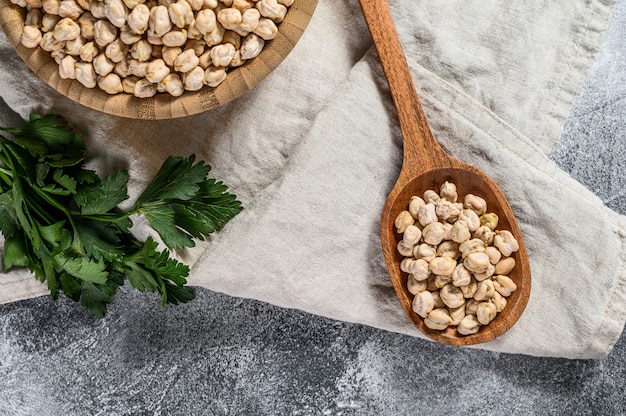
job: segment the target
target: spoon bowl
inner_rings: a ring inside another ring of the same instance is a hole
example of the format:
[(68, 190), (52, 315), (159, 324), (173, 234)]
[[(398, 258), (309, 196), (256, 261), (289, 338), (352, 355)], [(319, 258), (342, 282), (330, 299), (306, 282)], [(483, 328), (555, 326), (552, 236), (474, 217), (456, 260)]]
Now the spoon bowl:
[[(386, 200), (381, 221), (381, 241), (385, 259), (396, 293), (405, 312), (418, 329), (430, 338), (444, 344), (457, 345), (470, 345), (486, 342), (503, 334), (518, 320), (526, 306), (530, 291), (530, 273), (526, 250), (517, 223), (511, 219), (508, 203), (494, 183), (485, 175), (469, 166), (437, 168), (422, 173), (396, 185)], [(508, 276), (516, 283), (517, 288), (507, 299), (506, 308), (488, 325), (481, 328), (477, 333), (465, 336), (458, 334), (455, 328), (449, 327), (443, 331), (432, 330), (425, 325), (423, 319), (412, 310), (413, 295), (407, 289), (407, 273), (400, 271), (400, 264), (403, 258), (397, 249), (398, 242), (402, 239), (402, 235), (396, 232), (394, 222), (400, 212), (406, 210), (411, 197), (415, 195), (421, 196), (427, 188), (439, 193), (439, 187), (446, 181), (456, 184), (460, 201), (468, 194), (481, 195), (486, 201), (489, 212), (495, 213), (499, 217), (498, 229), (510, 230), (520, 244), (520, 249), (511, 255), (515, 260), (516, 265)]]
[[(403, 140), (403, 164), (397, 180), (386, 200), (381, 217), (380, 235), (383, 252), (395, 291), (405, 312), (421, 332), (439, 342), (452, 345), (470, 345), (490, 341), (503, 334), (518, 320), (525, 308), (530, 294), (531, 277), (527, 251), (514, 214), (504, 194), (488, 175), (473, 167), (462, 162), (445, 152), (437, 142), (426, 121), (408, 65), (386, 0), (359, 0), (364, 17), (373, 39), (397, 112)], [(507, 305), (489, 325), (482, 326), (477, 333), (470, 335), (460, 335), (453, 326), (441, 331), (428, 328), (421, 317), (412, 310), (413, 295), (407, 289), (408, 274), (399, 270), (403, 257), (396, 248), (403, 236), (395, 230), (395, 220), (399, 213), (407, 208), (412, 196), (422, 196), (429, 188), (439, 193), (439, 187), (446, 181), (456, 184), (460, 201), (469, 193), (482, 197), (486, 201), (488, 211), (496, 214), (499, 219), (497, 229), (510, 231), (519, 243), (519, 250), (511, 255), (515, 260), (515, 267), (509, 275), (518, 288), (507, 298)]]

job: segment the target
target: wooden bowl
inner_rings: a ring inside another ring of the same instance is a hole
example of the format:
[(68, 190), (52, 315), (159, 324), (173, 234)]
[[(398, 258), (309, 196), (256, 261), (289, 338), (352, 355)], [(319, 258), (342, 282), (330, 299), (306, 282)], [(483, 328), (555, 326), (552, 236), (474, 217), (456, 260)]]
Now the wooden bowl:
[(92, 89), (86, 88), (78, 81), (59, 78), (58, 66), (49, 53), (39, 48), (25, 48), (20, 42), (26, 12), (24, 8), (14, 5), (8, 0), (0, 0), (0, 24), (12, 46), (31, 69), (43, 80), (62, 94), (75, 101), (90, 108), (114, 115), (134, 119), (168, 119), (196, 114), (213, 109), (240, 96), (253, 88), (281, 63), (291, 51), (300, 38), (308, 24), (317, 4), (317, 0), (296, 0), (289, 8), (284, 21), (279, 24), (279, 32), (276, 38), (267, 42), (260, 55), (239, 67), (231, 69), (225, 80), (216, 88), (205, 87), (198, 92), (186, 92), (179, 97), (174, 97), (166, 93), (162, 93), (150, 98), (141, 99), (129, 94), (110, 95), (96, 87)]
[(463, 200), (468, 193), (483, 197), (487, 204), (487, 212), (493, 212), (500, 218), (496, 230), (508, 230), (519, 236), (520, 232), (517, 224), (510, 222), (502, 210), (503, 202), (497, 201), (488, 195), (495, 195), (489, 190), (486, 182), (478, 180), (465, 170), (450, 168), (427, 172), (410, 181), (395, 198), (392, 203), (388, 218), (381, 221), (381, 232), (390, 237), (388, 246), (383, 247), (395, 291), (404, 310), (416, 327), (429, 338), (444, 344), (462, 346), (472, 345), (486, 342), (494, 339), (505, 333), (519, 318), (523, 312), (529, 299), (531, 283), (530, 278), (530, 268), (523, 239), (518, 239), (521, 248), (510, 256), (515, 259), (516, 265), (509, 275), (518, 288), (508, 297), (506, 306), (489, 325), (482, 326), (476, 334), (462, 335), (457, 332), (455, 326), (451, 326), (444, 330), (434, 330), (427, 327), (421, 317), (412, 310), (413, 295), (407, 289), (408, 274), (400, 270), (400, 264), (403, 258), (396, 248), (397, 244), (402, 238), (402, 234), (397, 233), (391, 219), (395, 219), (400, 212), (407, 209), (412, 195), (422, 196), (425, 189), (431, 189), (439, 193), (439, 186), (446, 181), (456, 183), (459, 201)]

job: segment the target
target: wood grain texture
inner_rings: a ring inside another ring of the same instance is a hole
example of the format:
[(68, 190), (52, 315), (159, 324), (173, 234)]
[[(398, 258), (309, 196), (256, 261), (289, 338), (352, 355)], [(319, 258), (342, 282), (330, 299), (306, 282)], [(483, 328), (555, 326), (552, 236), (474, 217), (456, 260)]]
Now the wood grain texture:
[(276, 38), (268, 42), (259, 56), (240, 67), (232, 69), (224, 82), (215, 88), (206, 87), (196, 92), (185, 92), (181, 97), (173, 97), (168, 94), (160, 94), (148, 99), (141, 99), (128, 94), (110, 95), (97, 88), (92, 89), (86, 88), (76, 80), (61, 79), (58, 74), (57, 64), (48, 53), (39, 48), (30, 49), (22, 46), (19, 41), (24, 25), (25, 10), (13, 4), (8, 0), (0, 0), (0, 26), (19, 55), (33, 71), (45, 82), (67, 97), (87, 107), (117, 116), (136, 119), (168, 119), (193, 115), (216, 108), (244, 94), (253, 88), (266, 77), (286, 58), (298, 41), (309, 23), (317, 4), (317, 0), (295, 0), (284, 20), (279, 26), (279, 32)]
[[(529, 261), (522, 235), (511, 207), (500, 189), (486, 174), (452, 157), (443, 150), (431, 132), (421, 106), (415, 86), (386, 0), (359, 0), (364, 16), (375, 46), (396, 107), (403, 140), (403, 164), (397, 181), (387, 198), (382, 212), (380, 233), (383, 252), (396, 293), (406, 313), (414, 324), (426, 335), (439, 342), (452, 345), (470, 345), (490, 341), (506, 332), (518, 319), (524, 311), (530, 294), (531, 278)], [(465, 336), (458, 334), (453, 326), (443, 331), (432, 330), (425, 326), (423, 319), (412, 310), (413, 295), (407, 289), (407, 274), (400, 270), (401, 255), (397, 252), (397, 245), (402, 236), (395, 231), (394, 220), (400, 212), (407, 209), (412, 195), (423, 195), (425, 190), (432, 189), (438, 192), (441, 184), (446, 181), (455, 183), (461, 199), (469, 193), (483, 197), (487, 203), (489, 211), (497, 214), (499, 218), (498, 229), (509, 229), (520, 243), (520, 248), (513, 256), (517, 264), (509, 276), (517, 284), (517, 289), (507, 300), (507, 307), (487, 326), (483, 326), (476, 334)]]

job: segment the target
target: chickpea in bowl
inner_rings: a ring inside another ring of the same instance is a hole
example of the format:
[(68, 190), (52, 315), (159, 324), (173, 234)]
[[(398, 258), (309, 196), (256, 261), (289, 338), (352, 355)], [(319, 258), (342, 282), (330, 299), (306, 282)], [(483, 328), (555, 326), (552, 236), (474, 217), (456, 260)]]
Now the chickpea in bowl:
[(214, 108), (239, 96), (252, 88), (278, 66), (296, 44), (308, 23), (316, 5), (315, 0), (12, 0), (0, 0), (0, 23), (17, 52), (38, 75), (61, 93), (90, 107), (112, 114), (134, 118), (169, 118), (194, 114)]

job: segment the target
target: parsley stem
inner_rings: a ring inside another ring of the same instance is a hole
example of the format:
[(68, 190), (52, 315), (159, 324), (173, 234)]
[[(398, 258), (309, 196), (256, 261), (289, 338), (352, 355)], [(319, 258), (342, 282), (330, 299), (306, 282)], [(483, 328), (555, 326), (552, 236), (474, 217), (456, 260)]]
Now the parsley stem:
[(43, 199), (55, 208), (59, 210), (68, 216), (70, 215), (70, 213), (68, 209), (61, 203), (40, 188), (32, 185), (31, 189), (32, 189)]
[[(4, 141), (0, 141), (0, 160), (8, 169), (4, 167), (0, 166), (0, 177), (8, 186), (12, 186), (13, 181), (12, 180), (13, 175), (12, 166), (8, 160), (9, 156), (7, 153), (6, 145), (5, 145)], [(0, 139), (4, 139), (1, 135)]]
[(15, 180), (22, 183), (19, 186), (23, 193), (23, 199), (27, 206), (30, 212), (38, 215), (38, 216), (49, 224), (51, 224), (55, 222), (54, 216), (49, 211), (42, 208), (44, 206), (38, 199), (38, 193), (33, 193), (34, 188), (27, 183), (29, 182), (22, 181), (18, 178)]
[(131, 211), (122, 213), (98, 214), (93, 214), (81, 215), (81, 217), (86, 219), (105, 222), (115, 223), (121, 221), (119, 220), (124, 220), (131, 216), (134, 213)]
[(12, 186), (13, 182), (12, 176), (13, 176), (11, 171), (7, 169), (0, 167), (0, 179), (1, 179), (10, 187)]
[(45, 221), (46, 221), (47, 225), (52, 225), (55, 221), (54, 217), (47, 212), (41, 209), (39, 205), (40, 204), (35, 203), (29, 198), (25, 198), (24, 200), (27, 205), (30, 212), (35, 214), (37, 215)]

